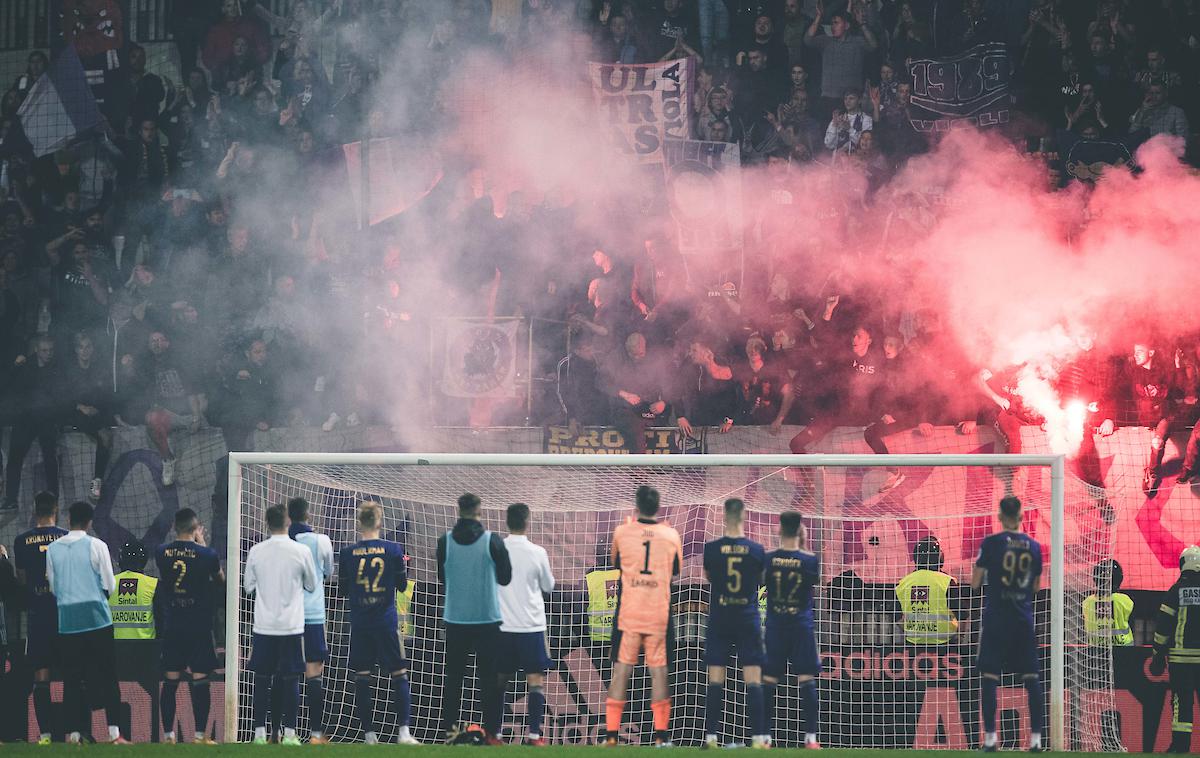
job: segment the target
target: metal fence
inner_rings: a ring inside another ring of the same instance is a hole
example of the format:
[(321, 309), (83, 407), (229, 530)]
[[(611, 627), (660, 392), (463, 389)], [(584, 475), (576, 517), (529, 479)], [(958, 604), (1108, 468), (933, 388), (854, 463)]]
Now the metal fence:
[[(0, 0), (0, 51), (15, 51), (48, 47), (50, 18), (53, 0)], [(162, 42), (172, 40), (170, 19), (176, 5), (201, 0), (124, 0), (128, 38), (140, 42)], [(258, 4), (281, 16), (288, 15), (295, 0), (259, 0)], [(255, 0), (246, 0), (247, 12)]]
[(21, 50), (39, 47), (46, 47), (48, 42), (49, 0), (4, 0), (0, 5), (0, 50)]

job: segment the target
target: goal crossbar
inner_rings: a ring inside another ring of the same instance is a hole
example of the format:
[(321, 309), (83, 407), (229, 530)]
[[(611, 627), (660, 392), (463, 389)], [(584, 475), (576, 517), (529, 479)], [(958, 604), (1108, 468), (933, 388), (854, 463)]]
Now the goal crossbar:
[[(234, 452), (229, 454), (228, 485), (230, 513), (240, 513), (241, 469), (247, 465), (307, 465), (480, 466), (609, 467), (613, 466), (662, 468), (683, 467), (732, 467), (736, 466), (830, 468), (879, 467), (1038, 467), (1050, 469), (1051, 521), (1051, 613), (1050, 646), (1049, 727), (1052, 751), (1066, 751), (1065, 590), (1062, 579), (1065, 562), (1065, 456), (1020, 454), (816, 454), (794, 455), (716, 454), (644, 455), (628, 454), (549, 454), (433, 453), (429, 454), (387, 453)], [(230, 518), (229, 524), (227, 576), (237, 579), (227, 584), (227, 608), (237, 608), (240, 600), (240, 519)], [(227, 656), (226, 681), (235, 683), (226, 687), (225, 719), (227, 740), (237, 740), (237, 685), (241, 664), (237, 656)], [(238, 613), (228, 613), (227, 640), (237, 640)]]
[(230, 454), (231, 471), (234, 465), (399, 465), (512, 466), (618, 466), (639, 467), (790, 466), (839, 468), (868, 466), (928, 467), (1007, 466), (1048, 467), (1063, 466), (1065, 459), (1063, 455), (1007, 454), (826, 454), (785, 455), (775, 454), (695, 454), (663, 455), (613, 454), (528, 454), (454, 453), (446, 454), (376, 453), (245, 452)]

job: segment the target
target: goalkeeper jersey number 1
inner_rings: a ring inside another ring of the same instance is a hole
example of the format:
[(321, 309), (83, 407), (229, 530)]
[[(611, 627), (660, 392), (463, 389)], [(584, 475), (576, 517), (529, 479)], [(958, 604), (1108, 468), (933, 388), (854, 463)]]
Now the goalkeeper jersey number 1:
[(665, 523), (641, 519), (627, 521), (616, 528), (613, 539), (614, 561), (621, 573), (620, 597), (616, 619), (616, 628), (622, 631), (646, 634), (664, 634), (669, 618), (672, 577), (681, 570), (683, 554), (681, 539), (677, 531)]

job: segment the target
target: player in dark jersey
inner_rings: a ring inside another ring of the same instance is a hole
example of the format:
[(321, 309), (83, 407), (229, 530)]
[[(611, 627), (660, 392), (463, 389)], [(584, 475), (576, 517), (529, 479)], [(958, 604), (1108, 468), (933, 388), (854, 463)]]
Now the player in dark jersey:
[(183, 674), (189, 672), (188, 684), (195, 725), (194, 744), (216, 745), (207, 732), (210, 701), (210, 675), (217, 666), (213, 637), (214, 614), (218, 588), (225, 581), (218, 553), (205, 544), (205, 531), (194, 510), (186, 507), (176, 513), (174, 524), (176, 540), (158, 547), (154, 555), (160, 579), (156, 592), (156, 606), (163, 608), (165, 617), (161, 624), (161, 663), (165, 678), (159, 695), (164, 742), (175, 743), (176, 694)]
[(763, 647), (757, 598), (765, 561), (765, 552), (762, 546), (744, 537), (744, 501), (734, 498), (724, 501), (724, 536), (704, 544), (704, 571), (711, 587), (704, 659), (708, 669), (705, 748), (717, 747), (723, 709), (726, 673), (735, 649), (743, 668), (743, 677), (746, 684), (749, 723), (753, 747), (767, 747), (766, 730), (763, 717), (762, 665)]
[(985, 733), (983, 751), (997, 751), (996, 730), (997, 694), (1001, 673), (1021, 674), (1028, 695), (1031, 731), (1030, 752), (1042, 752), (1041, 734), (1043, 717), (1043, 698), (1033, 611), (1033, 600), (1039, 589), (1042, 570), (1042, 550), (1040, 544), (1021, 530), (1021, 501), (1009, 495), (1000, 501), (999, 520), (1005, 529), (984, 539), (972, 573), (971, 586), (976, 590), (986, 585), (984, 608), (977, 666), (982, 676), (982, 713)]
[(34, 672), (33, 698), (35, 715), (40, 728), (38, 744), (49, 745), (51, 741), (49, 729), (51, 721), (50, 673), (52, 664), (56, 663), (56, 649), (58, 637), (58, 616), (56, 600), (49, 587), (46, 574), (46, 553), (50, 544), (69, 532), (57, 526), (58, 508), (57, 496), (48, 492), (40, 492), (34, 497), (35, 527), (19, 535), (15, 540), (13, 557), (18, 579), (25, 589), (28, 615), (26, 657)]
[(408, 674), (409, 665), (399, 636), (396, 592), (407, 588), (406, 555), (399, 544), (381, 539), (383, 508), (378, 502), (365, 501), (358, 507), (357, 518), (360, 541), (344, 548), (339, 553), (339, 587), (350, 609), (350, 646), (348, 667), (354, 675), (356, 709), (367, 745), (378, 743), (373, 714), (371, 675), (375, 665), (390, 676), (395, 717), (399, 728), (398, 744), (420, 744), (409, 734), (411, 695)]
[(791, 511), (780, 514), (780, 548), (767, 555), (764, 580), (767, 600), (766, 631), (766, 664), (764, 670), (764, 691), (766, 731), (769, 736), (772, 726), (776, 687), (790, 669), (797, 675), (799, 692), (805, 719), (805, 748), (818, 748), (819, 700), (815, 678), (821, 673), (822, 666), (816, 642), (813, 613), (814, 589), (820, 582), (820, 557), (806, 549), (806, 534), (799, 513)]

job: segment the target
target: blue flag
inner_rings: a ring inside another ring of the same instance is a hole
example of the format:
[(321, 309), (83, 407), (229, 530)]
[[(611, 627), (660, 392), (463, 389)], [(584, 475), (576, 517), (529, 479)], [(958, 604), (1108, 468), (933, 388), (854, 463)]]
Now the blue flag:
[(79, 58), (73, 46), (67, 45), (57, 54), (47, 70), (34, 85), (20, 107), (17, 115), (37, 157), (49, 154), (65, 146), (75, 137), (100, 124), (100, 114)]

